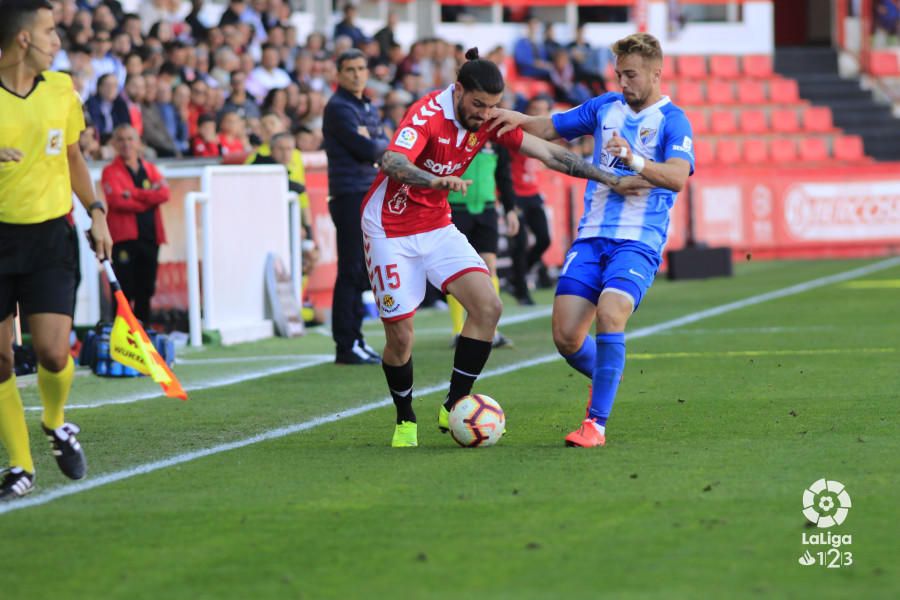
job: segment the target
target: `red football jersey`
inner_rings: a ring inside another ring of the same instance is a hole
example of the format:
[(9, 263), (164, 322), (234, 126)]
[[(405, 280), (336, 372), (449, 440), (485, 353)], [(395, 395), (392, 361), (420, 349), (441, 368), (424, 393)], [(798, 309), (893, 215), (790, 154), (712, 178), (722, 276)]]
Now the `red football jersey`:
[[(517, 151), (522, 144), (523, 132), (519, 127), (497, 138), (496, 130), (488, 132), (485, 126), (474, 132), (467, 131), (456, 121), (453, 94), (454, 84), (447, 88), (430, 93), (412, 105), (399, 125), (387, 150), (404, 154), (416, 167), (439, 176), (461, 176), (484, 144), (489, 140), (500, 144), (512, 151)], [(434, 230), (451, 224), (451, 211), (447, 199), (449, 190), (434, 190), (424, 187), (415, 187), (398, 182), (379, 172), (362, 204), (362, 229), (370, 237), (402, 237)]]

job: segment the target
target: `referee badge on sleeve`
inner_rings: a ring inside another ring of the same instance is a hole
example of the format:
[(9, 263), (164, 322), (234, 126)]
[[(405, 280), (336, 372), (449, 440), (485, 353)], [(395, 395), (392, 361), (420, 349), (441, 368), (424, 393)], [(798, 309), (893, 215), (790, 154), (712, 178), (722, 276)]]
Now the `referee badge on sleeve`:
[(47, 144), (44, 152), (48, 155), (58, 155), (61, 153), (63, 145), (63, 131), (60, 129), (49, 129)]

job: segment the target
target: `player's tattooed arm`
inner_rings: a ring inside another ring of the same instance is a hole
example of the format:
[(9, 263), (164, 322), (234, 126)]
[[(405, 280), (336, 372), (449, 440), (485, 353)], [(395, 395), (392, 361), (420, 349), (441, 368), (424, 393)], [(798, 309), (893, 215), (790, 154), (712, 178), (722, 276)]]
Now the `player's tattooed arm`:
[(597, 181), (612, 188), (619, 184), (620, 177), (610, 172), (603, 170), (584, 160), (576, 154), (561, 146), (537, 138), (526, 133), (519, 151), (527, 155), (542, 161), (549, 168), (572, 176)]
[(384, 153), (381, 162), (381, 168), (384, 173), (391, 178), (401, 183), (419, 187), (431, 187), (433, 183), (438, 177), (417, 167), (404, 155), (397, 152), (388, 151)]

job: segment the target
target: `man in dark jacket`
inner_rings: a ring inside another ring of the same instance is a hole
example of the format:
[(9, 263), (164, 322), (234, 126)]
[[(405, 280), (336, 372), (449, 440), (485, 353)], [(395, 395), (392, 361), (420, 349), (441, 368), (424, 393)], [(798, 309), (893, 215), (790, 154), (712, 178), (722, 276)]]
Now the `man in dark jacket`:
[(97, 86), (97, 93), (89, 98), (85, 105), (85, 109), (91, 121), (95, 126), (101, 138), (101, 143), (105, 144), (110, 138), (115, 127), (124, 124), (131, 124), (128, 107), (125, 101), (119, 93), (117, 77), (113, 74), (108, 72), (99, 78)]
[(354, 49), (341, 54), (337, 59), (338, 89), (326, 105), (323, 123), (324, 144), (328, 159), (329, 209), (336, 228), (338, 256), (338, 272), (334, 290), (332, 310), (332, 329), (336, 347), (336, 362), (342, 364), (379, 364), (380, 358), (363, 340), (361, 326), (365, 311), (361, 296), (362, 292), (370, 289), (365, 263), (360, 220), (361, 203), (377, 173), (376, 165), (389, 142), (383, 131), (377, 111), (363, 94), (368, 78), (367, 58), (361, 51)]

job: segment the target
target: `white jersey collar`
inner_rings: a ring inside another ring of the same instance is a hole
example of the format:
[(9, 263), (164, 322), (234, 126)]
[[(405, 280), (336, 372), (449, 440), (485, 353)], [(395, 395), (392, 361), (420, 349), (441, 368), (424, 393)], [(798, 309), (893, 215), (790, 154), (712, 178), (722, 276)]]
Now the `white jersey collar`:
[(630, 105), (623, 101), (627, 113), (632, 116), (637, 116), (648, 113), (654, 110), (657, 110), (663, 106), (671, 102), (669, 96), (663, 95), (657, 102), (651, 105), (646, 107), (640, 111), (636, 112), (632, 109)]

